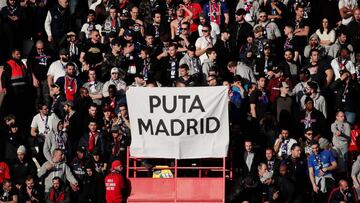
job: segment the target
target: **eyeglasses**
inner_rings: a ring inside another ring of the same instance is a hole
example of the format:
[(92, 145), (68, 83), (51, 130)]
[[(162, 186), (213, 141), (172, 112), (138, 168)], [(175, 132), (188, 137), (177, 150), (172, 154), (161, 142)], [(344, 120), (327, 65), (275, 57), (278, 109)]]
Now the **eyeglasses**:
[(202, 32), (209, 32), (209, 30), (202, 30)]

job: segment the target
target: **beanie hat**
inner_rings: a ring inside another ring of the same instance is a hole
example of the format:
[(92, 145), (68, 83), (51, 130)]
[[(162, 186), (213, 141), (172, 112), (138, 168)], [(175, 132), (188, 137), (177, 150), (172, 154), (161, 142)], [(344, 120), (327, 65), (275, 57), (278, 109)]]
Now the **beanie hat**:
[(24, 145), (20, 145), (18, 149), (17, 150), (17, 154), (23, 153), (21, 154), (26, 154), (26, 149)]

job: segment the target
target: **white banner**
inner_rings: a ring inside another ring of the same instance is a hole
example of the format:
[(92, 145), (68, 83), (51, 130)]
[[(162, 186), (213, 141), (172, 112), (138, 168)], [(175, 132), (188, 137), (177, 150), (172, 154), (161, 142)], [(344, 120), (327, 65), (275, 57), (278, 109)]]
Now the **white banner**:
[(126, 92), (131, 129), (132, 142), (131, 140), (130, 152), (132, 156), (146, 158), (174, 158), (178, 159), (201, 158), (219, 158), (227, 156), (229, 141), (228, 100), (228, 89), (224, 86), (216, 87), (198, 87), (176, 88), (145, 88), (139, 87), (131, 88)]

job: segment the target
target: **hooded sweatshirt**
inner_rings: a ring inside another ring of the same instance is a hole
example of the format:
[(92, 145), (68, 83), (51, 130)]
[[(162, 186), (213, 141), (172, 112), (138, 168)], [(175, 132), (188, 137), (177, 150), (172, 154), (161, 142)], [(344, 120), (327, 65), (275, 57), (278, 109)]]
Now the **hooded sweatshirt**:
[(68, 136), (66, 132), (64, 131), (60, 131), (58, 127), (59, 127), (60, 120), (59, 119), (55, 119), (53, 123), (52, 121), (52, 129), (48, 136), (46, 136), (44, 144), (43, 151), (45, 157), (47, 161), (51, 161), (52, 159), (52, 155), (53, 151), (57, 148), (63, 149), (65, 151), (67, 147), (66, 145), (67, 145)]
[[(313, 99), (314, 103), (314, 107), (318, 110), (322, 112), (325, 118), (327, 118), (326, 102), (325, 98), (321, 95), (319, 94), (321, 93), (315, 93), (317, 94), (313, 97), (312, 95), (311, 98)], [(308, 95), (304, 95), (301, 99), (300, 102), (302, 109), (305, 109), (305, 100), (307, 96)]]

